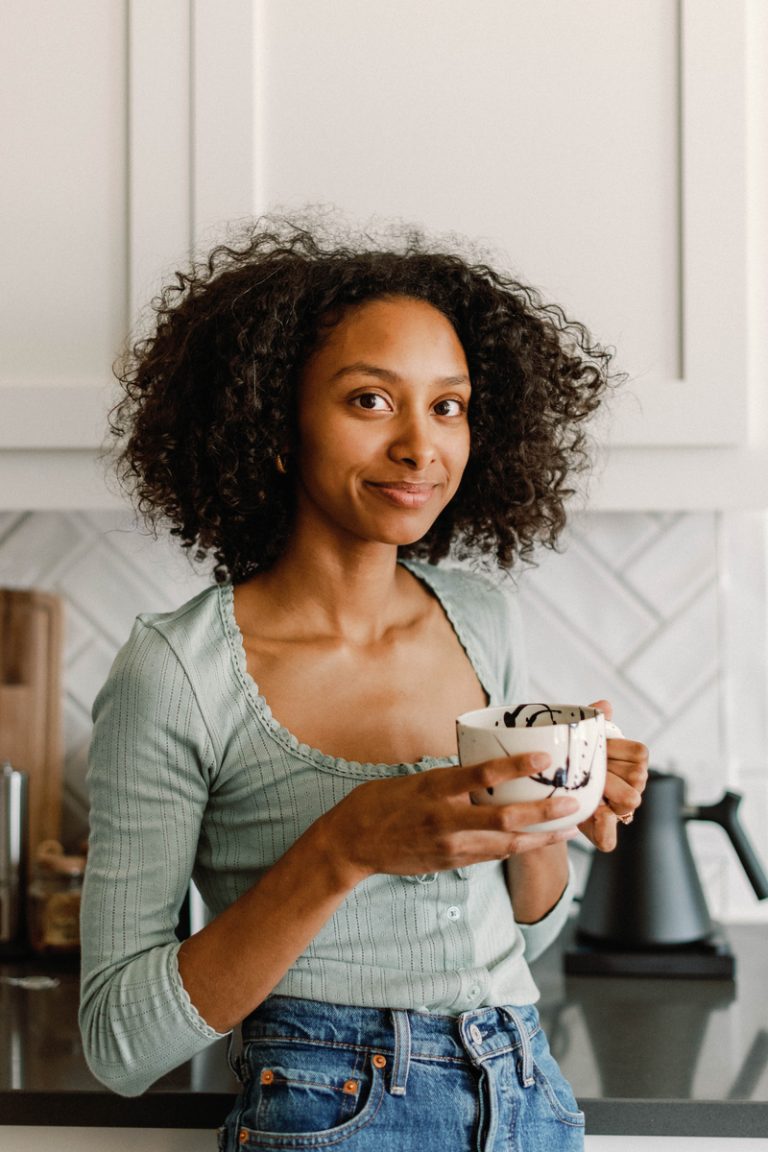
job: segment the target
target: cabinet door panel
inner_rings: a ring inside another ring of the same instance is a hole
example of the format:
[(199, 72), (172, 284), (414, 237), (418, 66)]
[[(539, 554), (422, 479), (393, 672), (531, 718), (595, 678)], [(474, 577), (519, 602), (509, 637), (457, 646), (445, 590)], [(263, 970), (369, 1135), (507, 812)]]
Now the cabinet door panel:
[(610, 434), (614, 444), (693, 445), (740, 444), (746, 417), (744, 72), (745, 18), (742, 3), (613, 0), (586, 0), (565, 6), (558, 1), (488, 0), (470, 11), (462, 0), (393, 1), (370, 18), (370, 10), (352, 0), (320, 0), (310, 7), (295, 1), (261, 7), (265, 66), (257, 157), (265, 204), (332, 203), (358, 218), (401, 216), (440, 229), (487, 237), (506, 252), (513, 266), (619, 350), (619, 364), (632, 378), (614, 412)]
[(3, 5), (3, 34), (0, 38), (0, 121), (4, 177), (0, 184), (0, 217), (4, 225), (0, 266), (0, 349), (0, 385), (103, 383), (124, 333), (126, 316), (126, 259), (125, 4), (72, 0), (57, 5), (40, 0), (8, 0)]

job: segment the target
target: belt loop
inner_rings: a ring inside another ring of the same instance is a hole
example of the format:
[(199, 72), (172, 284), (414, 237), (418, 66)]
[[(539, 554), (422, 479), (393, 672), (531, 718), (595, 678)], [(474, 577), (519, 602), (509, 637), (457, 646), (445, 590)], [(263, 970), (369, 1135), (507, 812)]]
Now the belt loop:
[(393, 1065), (390, 1080), (390, 1095), (405, 1096), (410, 1063), (411, 1049), (411, 1032), (409, 1019), (407, 1011), (401, 1010), (391, 1010), (394, 1030), (394, 1050)]
[(504, 1005), (503, 1010), (515, 1027), (518, 1033), (520, 1041), (520, 1055), (519, 1074), (523, 1088), (532, 1087), (535, 1083), (533, 1071), (533, 1062), (532, 1047), (529, 1034), (524, 1021), (520, 1014), (513, 1008)]

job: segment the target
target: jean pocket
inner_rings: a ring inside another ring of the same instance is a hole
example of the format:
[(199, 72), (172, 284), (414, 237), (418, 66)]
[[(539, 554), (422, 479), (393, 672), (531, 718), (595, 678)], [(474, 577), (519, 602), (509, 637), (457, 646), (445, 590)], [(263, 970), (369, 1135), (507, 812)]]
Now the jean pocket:
[(337, 1142), (357, 1132), (374, 1118), (383, 1098), (384, 1084), (379, 1062), (363, 1049), (271, 1043), (249, 1046), (248, 1058), (250, 1077), (239, 1121), (239, 1145), (246, 1150), (269, 1147), (296, 1148), (322, 1145), (325, 1137)]
[(534, 1075), (536, 1083), (543, 1093), (554, 1116), (563, 1123), (577, 1127), (583, 1127), (585, 1122), (584, 1112), (579, 1107), (570, 1084), (563, 1074), (557, 1062), (552, 1055), (543, 1032), (539, 1032), (534, 1041)]

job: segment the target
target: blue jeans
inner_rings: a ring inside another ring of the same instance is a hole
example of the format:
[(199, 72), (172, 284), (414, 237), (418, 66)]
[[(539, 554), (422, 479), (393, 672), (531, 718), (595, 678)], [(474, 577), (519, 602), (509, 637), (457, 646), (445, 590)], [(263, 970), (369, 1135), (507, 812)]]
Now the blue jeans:
[(243, 1048), (237, 1069), (244, 1087), (220, 1133), (220, 1152), (319, 1149), (347, 1152), (511, 1152), (582, 1152), (584, 1118), (552, 1055), (534, 1006), (477, 1009), (456, 1017), (415, 1011), (373, 1009), (273, 996), (243, 1023)]

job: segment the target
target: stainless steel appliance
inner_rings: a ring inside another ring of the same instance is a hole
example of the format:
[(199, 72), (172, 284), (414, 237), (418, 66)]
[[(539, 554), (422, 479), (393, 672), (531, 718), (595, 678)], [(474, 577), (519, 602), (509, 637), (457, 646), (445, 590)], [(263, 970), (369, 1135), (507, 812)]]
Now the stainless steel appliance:
[(0, 948), (5, 951), (16, 946), (23, 946), (25, 934), (25, 899), (27, 856), (27, 777), (25, 773), (15, 770), (7, 761), (0, 766)]

